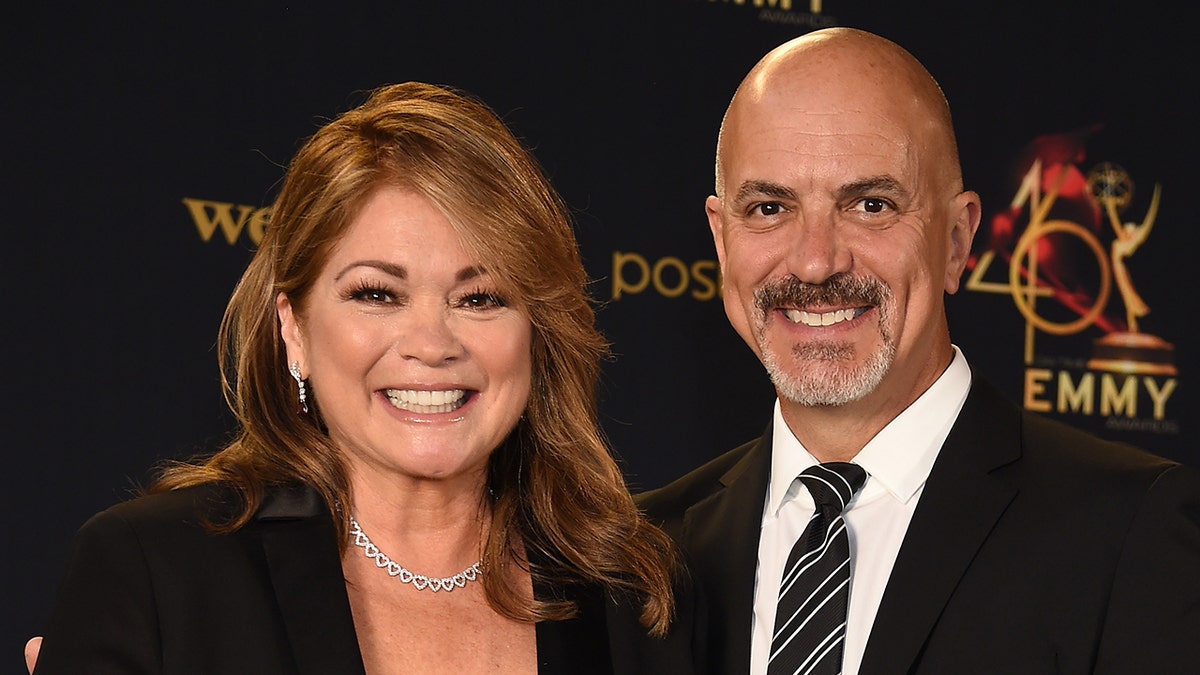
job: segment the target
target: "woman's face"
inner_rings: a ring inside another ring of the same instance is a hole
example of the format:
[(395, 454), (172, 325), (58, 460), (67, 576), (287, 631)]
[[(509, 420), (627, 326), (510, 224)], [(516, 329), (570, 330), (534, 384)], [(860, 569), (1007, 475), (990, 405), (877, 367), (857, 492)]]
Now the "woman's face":
[(447, 218), (428, 199), (411, 190), (383, 186), (369, 198), (325, 263), (301, 312), (281, 293), (276, 302), (289, 361), (298, 361), (332, 437), (345, 454), (351, 471), (382, 472), (425, 481), (484, 475), (487, 458), (515, 426), (526, 405), (531, 389), (531, 322), (518, 298), (501, 297), (495, 283), (481, 262), (469, 256)]

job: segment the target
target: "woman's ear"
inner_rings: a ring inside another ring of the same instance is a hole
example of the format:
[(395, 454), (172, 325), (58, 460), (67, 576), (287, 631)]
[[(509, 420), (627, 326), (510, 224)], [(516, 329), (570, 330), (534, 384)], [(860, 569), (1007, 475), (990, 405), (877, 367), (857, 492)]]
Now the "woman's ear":
[(306, 368), (302, 334), (296, 312), (287, 294), (281, 292), (277, 296), (275, 301), (280, 328), (281, 336), (285, 344), (288, 363), (299, 363), (302, 373)]

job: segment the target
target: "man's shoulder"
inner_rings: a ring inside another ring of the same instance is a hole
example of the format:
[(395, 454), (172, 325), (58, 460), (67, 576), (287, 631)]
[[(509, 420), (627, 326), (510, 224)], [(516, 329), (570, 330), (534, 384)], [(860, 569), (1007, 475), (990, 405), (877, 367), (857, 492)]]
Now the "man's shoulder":
[(653, 519), (662, 520), (680, 517), (688, 508), (722, 488), (722, 478), (727, 474), (759, 444), (764, 440), (760, 437), (745, 443), (714, 458), (667, 484), (658, 488), (637, 494), (634, 498), (640, 509)]
[[(1006, 399), (989, 383), (979, 380), (973, 384), (972, 393), (982, 404), (971, 419), (973, 433), (984, 433), (989, 424), (1006, 424), (995, 420), (1016, 420), (1012, 436), (1019, 445), (1022, 470), (1042, 474), (1072, 475), (1075, 483), (1110, 480), (1128, 485), (1131, 479), (1139, 483), (1153, 482), (1162, 472), (1182, 467), (1179, 462), (1166, 458), (1146, 448), (1104, 438), (1095, 433), (1041, 413), (1025, 409)], [(986, 413), (990, 420), (982, 421), (980, 410)], [(1011, 432), (1001, 432), (994, 436), (1004, 436)], [(1184, 466), (1184, 473), (1191, 472)]]
[(1151, 481), (1164, 471), (1180, 467), (1180, 463), (1142, 447), (1103, 438), (1091, 432), (1031, 411), (1023, 411), (1022, 442), (1027, 455), (1066, 465), (1079, 472), (1103, 475), (1142, 475), (1145, 480)]

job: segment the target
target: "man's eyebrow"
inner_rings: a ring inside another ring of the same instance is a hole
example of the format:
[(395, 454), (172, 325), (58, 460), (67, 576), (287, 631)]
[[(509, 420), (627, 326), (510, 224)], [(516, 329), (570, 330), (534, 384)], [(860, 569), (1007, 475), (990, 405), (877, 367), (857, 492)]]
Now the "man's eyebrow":
[(899, 181), (888, 175), (870, 177), (844, 184), (838, 188), (837, 193), (838, 197), (843, 199), (853, 197), (858, 197), (881, 193), (890, 195), (905, 196), (909, 194)]
[(734, 202), (742, 202), (754, 197), (766, 197), (789, 200), (794, 200), (797, 196), (794, 190), (786, 186), (768, 181), (750, 180), (741, 184), (734, 198)]

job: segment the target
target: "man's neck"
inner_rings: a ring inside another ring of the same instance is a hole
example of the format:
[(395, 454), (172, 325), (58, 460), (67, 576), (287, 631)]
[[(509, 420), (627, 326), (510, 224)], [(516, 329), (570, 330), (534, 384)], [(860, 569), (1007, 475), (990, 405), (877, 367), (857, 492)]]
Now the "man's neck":
[[(947, 344), (947, 355), (932, 358), (908, 387), (889, 386), (887, 377), (877, 388), (862, 399), (838, 406), (804, 406), (780, 397), (780, 412), (787, 426), (808, 452), (821, 462), (837, 461), (850, 462), (878, 433), (922, 395), (943, 374), (953, 358), (953, 349)], [(900, 372), (889, 373), (894, 381), (902, 377)]]
[(850, 462), (861, 449), (903, 409), (894, 410), (881, 408), (859, 401), (839, 406), (817, 407), (806, 407), (781, 399), (781, 414), (787, 426), (808, 452), (822, 463), (833, 461)]

